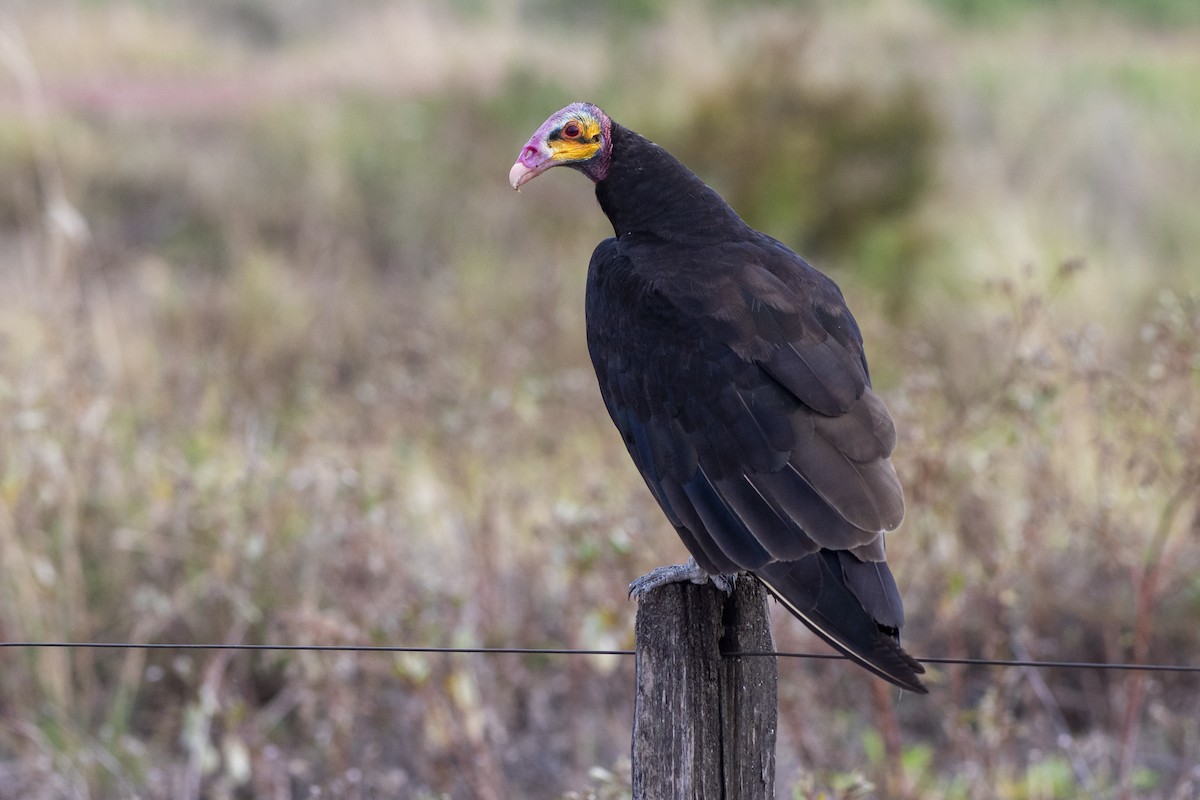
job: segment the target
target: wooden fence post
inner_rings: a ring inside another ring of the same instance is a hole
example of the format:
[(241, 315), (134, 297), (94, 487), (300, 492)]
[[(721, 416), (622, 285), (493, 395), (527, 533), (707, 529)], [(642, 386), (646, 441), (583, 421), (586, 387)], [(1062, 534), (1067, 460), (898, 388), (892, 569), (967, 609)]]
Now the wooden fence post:
[(761, 652), (773, 650), (763, 586), (750, 577), (739, 577), (730, 596), (709, 584), (673, 583), (658, 588), (640, 598), (636, 626), (636, 689), (632, 757), (633, 800), (707, 799), (750, 800), (774, 798), (777, 672), (774, 656), (722, 657), (721, 652)]

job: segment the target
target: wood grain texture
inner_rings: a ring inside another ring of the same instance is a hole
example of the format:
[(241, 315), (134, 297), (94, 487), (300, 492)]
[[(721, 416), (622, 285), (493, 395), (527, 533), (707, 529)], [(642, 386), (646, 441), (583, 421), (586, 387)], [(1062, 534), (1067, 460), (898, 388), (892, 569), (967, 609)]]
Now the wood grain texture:
[(669, 584), (650, 592), (640, 600), (636, 624), (637, 680), (633, 742), (633, 795), (635, 799), (684, 798), (774, 798), (777, 666), (773, 657), (721, 657), (722, 652), (772, 650), (772, 644), (763, 588), (758, 581), (744, 576), (738, 580), (730, 597), (711, 585)]

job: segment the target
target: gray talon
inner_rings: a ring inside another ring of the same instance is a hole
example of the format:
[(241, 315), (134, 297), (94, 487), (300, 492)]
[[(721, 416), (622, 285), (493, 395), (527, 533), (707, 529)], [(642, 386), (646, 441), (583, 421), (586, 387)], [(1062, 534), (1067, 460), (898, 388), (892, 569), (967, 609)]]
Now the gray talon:
[(686, 563), (660, 567), (632, 581), (629, 586), (629, 596), (640, 597), (659, 587), (670, 583), (689, 582), (701, 585), (710, 581), (719, 589), (727, 594), (732, 593), (736, 575), (711, 575), (700, 568), (692, 557)]

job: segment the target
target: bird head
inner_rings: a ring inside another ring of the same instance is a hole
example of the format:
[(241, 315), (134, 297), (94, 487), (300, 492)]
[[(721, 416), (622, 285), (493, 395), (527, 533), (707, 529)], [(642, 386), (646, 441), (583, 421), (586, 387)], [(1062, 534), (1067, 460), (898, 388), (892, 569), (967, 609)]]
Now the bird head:
[(567, 106), (549, 117), (526, 143), (509, 174), (510, 184), (516, 189), (552, 167), (563, 165), (577, 169), (596, 182), (606, 176), (611, 154), (611, 121), (599, 107), (586, 103), (575, 103)]

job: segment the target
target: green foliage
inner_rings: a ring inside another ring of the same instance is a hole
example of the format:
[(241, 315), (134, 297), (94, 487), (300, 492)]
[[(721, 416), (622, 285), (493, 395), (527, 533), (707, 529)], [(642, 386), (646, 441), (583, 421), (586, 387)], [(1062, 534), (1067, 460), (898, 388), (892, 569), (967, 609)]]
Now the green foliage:
[(605, 4), (560, 2), (553, 0), (521, 0), (522, 15), (529, 20), (575, 28), (597, 25), (604, 25), (619, 29), (635, 24), (650, 22), (661, 17), (672, 4), (672, 0), (612, 0)]
[(947, 11), (964, 20), (976, 23), (1012, 22), (1033, 13), (1046, 11), (1076, 15), (1094, 15), (1098, 13), (1110, 13), (1138, 23), (1156, 27), (1165, 27), (1182, 24), (1195, 24), (1200, 18), (1200, 8), (1190, 0), (1073, 0), (1067, 3), (1048, 3), (1043, 0), (927, 0), (931, 5)]

